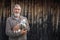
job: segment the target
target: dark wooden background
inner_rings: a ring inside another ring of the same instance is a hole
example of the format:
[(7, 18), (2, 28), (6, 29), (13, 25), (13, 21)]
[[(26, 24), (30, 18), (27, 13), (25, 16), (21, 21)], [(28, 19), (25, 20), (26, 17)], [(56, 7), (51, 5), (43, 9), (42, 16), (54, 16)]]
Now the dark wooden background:
[(6, 19), (10, 16), (11, 16), (13, 5), (18, 4), (20, 4), (22, 8), (22, 13), (20, 14), (24, 16), (27, 17), (28, 21), (29, 21), (30, 27), (31, 28), (27, 36), (28, 38), (28, 40), (60, 40), (59, 36), (60, 38), (60, 1), (58, 0), (0, 0), (0, 40), (8, 40), (8, 36), (6, 36), (5, 31), (6, 23)]

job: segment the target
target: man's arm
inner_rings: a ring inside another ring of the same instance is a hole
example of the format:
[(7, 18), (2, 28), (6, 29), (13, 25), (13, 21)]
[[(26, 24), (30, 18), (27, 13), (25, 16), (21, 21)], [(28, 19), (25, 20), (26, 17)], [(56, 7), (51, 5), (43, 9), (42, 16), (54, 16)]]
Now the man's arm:
[(6, 35), (13, 37), (20, 36), (21, 36), (21, 32), (15, 33), (11, 30), (10, 21), (11, 20), (7, 19), (6, 24)]
[(22, 29), (22, 35), (25, 35), (28, 31), (29, 33), (30, 28), (27, 18), (22, 18), (25, 19), (26, 23), (26, 27)]
[(26, 28), (28, 32), (30, 30), (30, 28), (27, 18), (26, 19), (27, 24), (25, 25), (27, 25)]

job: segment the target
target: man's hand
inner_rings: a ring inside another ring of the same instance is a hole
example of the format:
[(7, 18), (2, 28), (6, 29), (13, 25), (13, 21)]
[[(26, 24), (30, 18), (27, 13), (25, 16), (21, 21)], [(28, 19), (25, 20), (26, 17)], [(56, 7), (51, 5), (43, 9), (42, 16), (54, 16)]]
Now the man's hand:
[[(17, 25), (13, 27), (13, 31), (18, 31), (20, 29), (19, 25)], [(25, 35), (27, 32), (27, 30), (23, 29), (19, 32), (23, 35)]]
[(25, 35), (27, 32), (27, 30), (22, 29), (21, 32), (22, 35)]
[(13, 27), (13, 31), (18, 31), (16, 30), (20, 29), (19, 25), (17, 25)]

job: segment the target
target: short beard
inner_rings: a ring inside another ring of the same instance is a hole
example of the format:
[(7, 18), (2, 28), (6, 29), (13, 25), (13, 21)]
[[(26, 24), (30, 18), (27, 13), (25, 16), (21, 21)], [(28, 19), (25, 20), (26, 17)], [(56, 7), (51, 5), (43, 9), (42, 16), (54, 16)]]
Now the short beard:
[(14, 13), (15, 18), (16, 17), (19, 17), (21, 15), (18, 13)]

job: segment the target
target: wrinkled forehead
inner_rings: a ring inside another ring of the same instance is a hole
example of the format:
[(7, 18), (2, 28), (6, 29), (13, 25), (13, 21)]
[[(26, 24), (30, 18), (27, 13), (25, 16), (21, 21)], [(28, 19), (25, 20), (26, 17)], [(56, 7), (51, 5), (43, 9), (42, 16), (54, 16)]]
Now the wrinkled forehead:
[(14, 9), (21, 9), (21, 6), (20, 5), (16, 5), (15, 4)]

